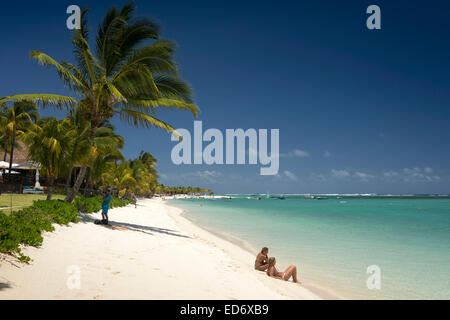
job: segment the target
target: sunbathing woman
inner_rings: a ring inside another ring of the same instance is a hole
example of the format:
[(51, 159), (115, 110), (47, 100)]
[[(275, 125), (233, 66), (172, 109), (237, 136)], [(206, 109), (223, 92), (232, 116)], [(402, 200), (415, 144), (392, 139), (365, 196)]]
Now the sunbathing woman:
[(296, 266), (292, 265), (289, 266), (284, 272), (280, 272), (275, 266), (276, 265), (276, 261), (275, 257), (270, 257), (268, 263), (267, 275), (272, 277), (286, 281), (288, 281), (292, 276), (293, 282), (300, 284), (302, 283), (298, 281), (297, 276), (297, 271)]

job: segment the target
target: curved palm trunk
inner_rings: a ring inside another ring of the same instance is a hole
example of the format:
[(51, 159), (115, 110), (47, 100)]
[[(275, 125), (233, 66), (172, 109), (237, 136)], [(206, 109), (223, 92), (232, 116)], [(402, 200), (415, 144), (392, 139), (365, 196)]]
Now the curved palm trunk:
[(66, 197), (65, 201), (70, 203), (71, 202), (73, 201), (78, 193), (78, 192), (85, 177), (87, 166), (85, 165), (84, 164), (81, 168), (74, 185), (71, 191), (67, 197)]
[(64, 190), (64, 195), (67, 195), (67, 193), (69, 186), (71, 183), (73, 171), (73, 165), (70, 170), (69, 174), (66, 180), (66, 182)]
[[(74, 200), (80, 189), (82, 183), (85, 177), (87, 169), (87, 165), (83, 165), (78, 175), (75, 183), (70, 193), (66, 198), (65, 201), (70, 203)], [(91, 138), (91, 143), (93, 146), (97, 126), (91, 123), (91, 134), (90, 132)]]
[[(6, 136), (5, 141), (4, 156), (3, 161), (6, 162), (7, 155), (8, 151), (9, 143), (8, 145), (9, 138), (7, 137)], [(5, 176), (6, 170), (7, 169), (3, 168), (2, 176), (4, 180), (5, 178)]]
[(13, 161), (14, 145), (15, 143), (16, 129), (14, 125), (13, 132), (11, 139), (11, 149), (10, 154), (9, 171), (9, 175), (11, 175), (11, 173)]

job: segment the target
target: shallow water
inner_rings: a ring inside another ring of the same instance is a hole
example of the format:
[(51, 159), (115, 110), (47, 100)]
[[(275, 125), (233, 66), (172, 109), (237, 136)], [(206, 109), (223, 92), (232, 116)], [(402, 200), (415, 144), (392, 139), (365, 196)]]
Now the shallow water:
[[(307, 283), (326, 289), (331, 293), (344, 298), (359, 299), (450, 299), (450, 199), (446, 198), (362, 198), (346, 197), (342, 199), (331, 197), (325, 200), (316, 200), (295, 196), (287, 196), (284, 200), (262, 197), (261, 200), (239, 196), (232, 199), (189, 199), (171, 200), (170, 203), (187, 210), (187, 217), (200, 225), (217, 232), (240, 238), (259, 250), (263, 245), (270, 248), (269, 256), (275, 256), (281, 269), (291, 264), (297, 265), (300, 272), (300, 279)], [(367, 268), (374, 265), (380, 268), (380, 289), (369, 290), (366, 283), (371, 274), (367, 273)]]

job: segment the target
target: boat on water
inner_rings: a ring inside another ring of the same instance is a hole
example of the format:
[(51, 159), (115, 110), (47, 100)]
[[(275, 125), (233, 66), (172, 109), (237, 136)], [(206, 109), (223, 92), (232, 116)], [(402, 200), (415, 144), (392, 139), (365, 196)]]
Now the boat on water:
[(325, 200), (329, 198), (327, 197), (315, 196), (311, 196), (310, 198), (316, 200)]

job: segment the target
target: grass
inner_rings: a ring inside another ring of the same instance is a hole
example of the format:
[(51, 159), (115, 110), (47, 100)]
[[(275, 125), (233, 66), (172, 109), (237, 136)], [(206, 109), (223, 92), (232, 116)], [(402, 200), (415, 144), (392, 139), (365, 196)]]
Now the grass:
[[(6, 210), (11, 206), (11, 195), (12, 197), (12, 206), (17, 208), (13, 208), (13, 210), (31, 206), (35, 200), (46, 200), (47, 194), (2, 194), (0, 197), (0, 210), (5, 213), (9, 215), (10, 210)], [(56, 200), (59, 199), (64, 199), (65, 195), (52, 195), (52, 199)]]

